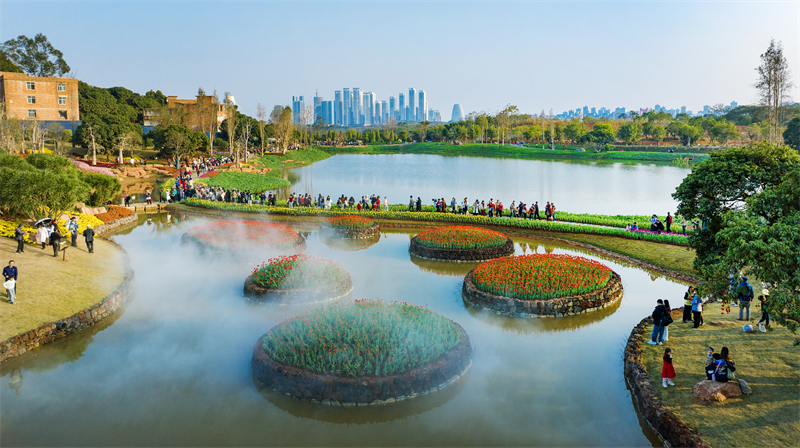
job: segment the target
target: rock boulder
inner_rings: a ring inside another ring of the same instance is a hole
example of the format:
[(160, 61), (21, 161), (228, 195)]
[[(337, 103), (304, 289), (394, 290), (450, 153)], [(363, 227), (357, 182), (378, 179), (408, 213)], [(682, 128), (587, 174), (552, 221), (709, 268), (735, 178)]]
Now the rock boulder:
[(717, 402), (721, 402), (729, 398), (742, 395), (741, 389), (736, 381), (724, 382), (726, 383), (709, 380), (703, 380), (695, 385), (693, 389), (693, 393), (695, 397), (705, 401)]

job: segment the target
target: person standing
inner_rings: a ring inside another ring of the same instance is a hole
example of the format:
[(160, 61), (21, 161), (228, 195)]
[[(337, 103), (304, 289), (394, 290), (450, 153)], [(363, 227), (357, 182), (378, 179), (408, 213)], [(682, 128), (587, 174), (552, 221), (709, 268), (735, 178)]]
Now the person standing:
[(46, 227), (41, 223), (38, 228), (36, 237), (37, 243), (41, 243), (41, 248), (43, 251), (47, 244), (48, 240), (48, 232)]
[(682, 231), (683, 235), (686, 235), (686, 231), (687, 221), (685, 217), (681, 216), (681, 221)]
[(539, 210), (538, 201), (536, 201), (533, 208), (534, 219), (537, 220), (541, 219), (540, 215), (539, 214)]
[(694, 322), (693, 328), (698, 328), (704, 324), (702, 313), (703, 309), (703, 303), (696, 289), (692, 289), (692, 304), (693, 324)]
[(684, 296), (683, 324), (692, 321), (692, 297), (689, 290), (687, 291)]
[[(746, 320), (750, 321), (750, 307), (751, 301), (754, 295), (753, 287), (748, 283), (748, 277), (742, 277), (742, 281), (737, 289), (739, 308), (739, 321)], [(743, 312), (746, 307), (746, 316), (747, 317), (743, 318)]]
[(767, 332), (766, 328), (769, 324), (768, 300), (769, 296), (769, 290), (763, 288), (762, 293), (758, 299), (759, 299), (762, 312), (762, 316), (758, 323), (758, 327), (760, 332)]
[(414, 210), (414, 206), (415, 202), (412, 195), (410, 197), (408, 209), (409, 212), (413, 212)]
[(54, 257), (57, 257), (60, 247), (60, 243), (63, 236), (59, 231), (58, 227), (54, 227), (53, 231), (50, 235), (50, 243), (53, 247)]
[(93, 244), (95, 232), (94, 231), (91, 227), (91, 225), (87, 225), (87, 227), (85, 231), (84, 229), (83, 235), (85, 239), (86, 245), (89, 253), (93, 253)]
[(70, 220), (68, 227), (71, 237), (71, 247), (77, 247), (78, 227), (77, 218), (73, 216)]
[(676, 375), (673, 364), (673, 360), (671, 350), (670, 348), (666, 348), (663, 356), (662, 379), (662, 386), (667, 389), (668, 385), (675, 386), (674, 382), (671, 380), (676, 377)]
[(23, 224), (19, 223), (15, 230), (15, 238), (17, 242), (17, 248), (16, 253), (24, 253), (24, 235), (25, 233), (23, 229), (22, 231), (22, 225)]
[(4, 287), (6, 288), (7, 292), (8, 299), (10, 304), (15, 305), (16, 285), (18, 274), (18, 269), (13, 265), (15, 264), (14, 260), (10, 260), (8, 266), (4, 267), (2, 272), (4, 279)]
[(149, 205), (153, 204), (152, 203), (152, 195), (149, 189), (147, 189), (145, 193), (145, 196), (146, 202)]
[(657, 299), (657, 305), (652, 314), (654, 324), (651, 337), (651, 341), (648, 342), (649, 345), (662, 345), (663, 335), (663, 329), (662, 322), (665, 311), (662, 299)]
[(671, 212), (668, 212), (665, 220), (666, 222), (666, 231), (667, 233), (671, 233), (671, 226), (673, 222), (673, 218), (670, 213)]
[(668, 341), (668, 325), (672, 322), (671, 313), (671, 309), (670, 305), (669, 300), (664, 300), (665, 314), (662, 320), (663, 332), (663, 336), (662, 341)]
[(389, 204), (388, 197), (386, 196), (384, 196), (383, 205), (384, 203), (384, 211), (387, 212), (389, 211)]

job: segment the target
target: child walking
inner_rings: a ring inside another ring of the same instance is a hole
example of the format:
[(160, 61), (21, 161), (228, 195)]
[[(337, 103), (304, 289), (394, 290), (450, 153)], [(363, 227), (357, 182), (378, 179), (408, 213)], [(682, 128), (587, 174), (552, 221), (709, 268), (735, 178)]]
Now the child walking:
[(675, 385), (672, 380), (676, 375), (673, 365), (671, 350), (670, 348), (666, 348), (663, 358), (662, 379), (662, 385), (665, 389), (669, 385), (673, 386)]

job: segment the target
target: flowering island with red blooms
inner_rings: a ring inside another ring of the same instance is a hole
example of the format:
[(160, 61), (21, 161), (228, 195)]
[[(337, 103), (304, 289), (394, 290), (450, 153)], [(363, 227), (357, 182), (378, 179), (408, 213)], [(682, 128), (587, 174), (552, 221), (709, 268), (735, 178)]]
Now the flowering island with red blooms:
[(461, 336), (461, 328), (452, 321), (425, 308), (404, 303), (375, 300), (358, 300), (353, 303), (332, 305), (313, 310), (281, 323), (264, 336), (263, 349), (278, 362), (317, 373), (351, 377), (370, 376), (382, 376), (398, 374), (423, 366), (439, 358), (459, 344)]
[(480, 264), (473, 270), (472, 281), (479, 290), (507, 297), (528, 300), (547, 300), (562, 297), (580, 295), (600, 289), (607, 285), (612, 276), (611, 269), (599, 263), (582, 257), (566, 255), (534, 254), (501, 258)]
[(481, 249), (502, 246), (508, 243), (508, 236), (500, 232), (487, 229), (464, 226), (453, 226), (449, 227), (442, 227), (420, 233), (415, 238), (418, 243), (425, 247), (441, 249)]
[(348, 229), (360, 229), (369, 227), (375, 224), (374, 220), (365, 217), (349, 215), (332, 217), (327, 220), (328, 225), (335, 228)]
[(191, 239), (204, 246), (216, 249), (245, 249), (260, 246), (268, 246), (280, 249), (292, 247), (302, 242), (302, 237), (296, 232), (286, 226), (260, 221), (234, 221), (218, 221), (196, 225), (187, 231), (186, 235)]
[(279, 289), (301, 289), (335, 283), (347, 275), (346, 271), (335, 261), (304, 255), (294, 255), (292, 256), (283, 256), (271, 259), (255, 268), (251, 276), (255, 283), (266, 288)]

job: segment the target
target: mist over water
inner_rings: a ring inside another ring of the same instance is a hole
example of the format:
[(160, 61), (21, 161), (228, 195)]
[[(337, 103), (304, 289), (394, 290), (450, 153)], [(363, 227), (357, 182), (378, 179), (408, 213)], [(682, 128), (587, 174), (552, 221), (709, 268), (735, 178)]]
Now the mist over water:
[(355, 251), (326, 245), (314, 231), (307, 236), (308, 254), (337, 261), (353, 276), (353, 298), (380, 298), (424, 305), (461, 325), (469, 334), (475, 351), (472, 368), (466, 376), (442, 392), (389, 406), (348, 409), (319, 406), (295, 400), (254, 384), (249, 368), (254, 343), (275, 324), (316, 306), (279, 306), (254, 304), (241, 297), (244, 280), (258, 264), (279, 253), (262, 248), (230, 254), (205, 251), (180, 243), (183, 232), (206, 219), (162, 214), (115, 240), (127, 250), (138, 283), (134, 300), (121, 313), (97, 326), (2, 364), (0, 374), (7, 385), (14, 375), (23, 378), (19, 396), (13, 387), (0, 387), (1, 444), (26, 446), (121, 445), (296, 445), (438, 445), (523, 446), (650, 445), (658, 440), (639, 421), (623, 379), (621, 353), (632, 326), (652, 311), (656, 297), (680, 299), (685, 286), (651, 273), (544, 240), (515, 238), (517, 254), (531, 251), (576, 254), (604, 262), (621, 275), (625, 291), (623, 300), (606, 310), (560, 319), (520, 319), (498, 316), (465, 305), (461, 297), (462, 275), (451, 275), (446, 264), (420, 265), (409, 258), (409, 232), (385, 231), (375, 243)]

